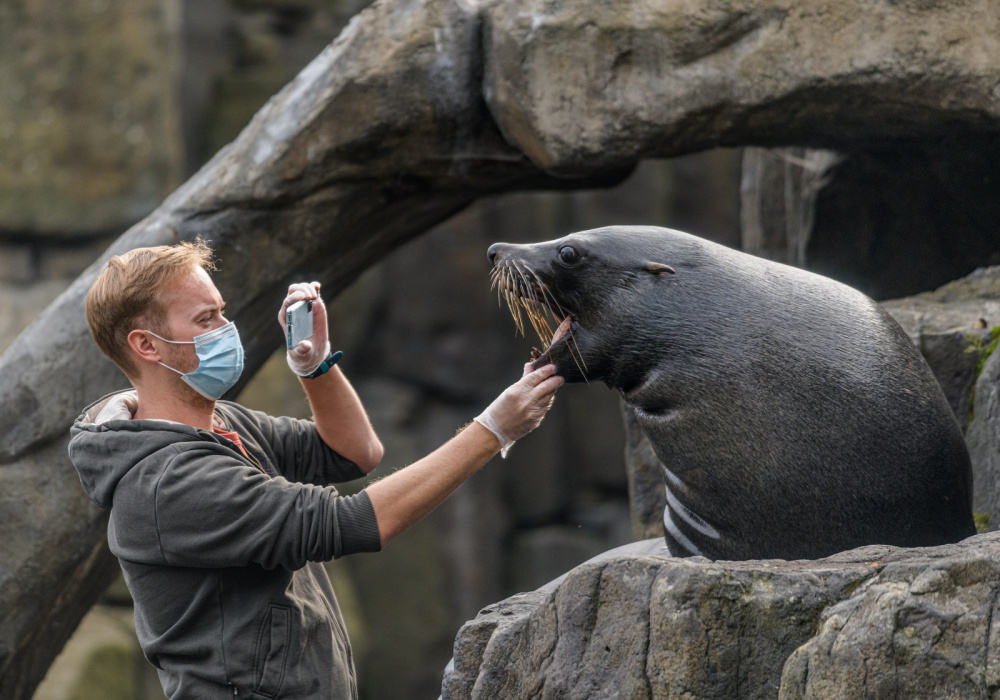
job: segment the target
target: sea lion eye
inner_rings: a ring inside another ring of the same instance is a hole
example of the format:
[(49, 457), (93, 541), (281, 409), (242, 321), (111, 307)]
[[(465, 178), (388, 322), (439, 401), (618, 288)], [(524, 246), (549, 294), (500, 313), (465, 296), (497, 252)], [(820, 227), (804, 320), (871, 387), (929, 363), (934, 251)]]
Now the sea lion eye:
[(563, 246), (558, 252), (558, 256), (561, 262), (568, 265), (571, 265), (579, 261), (580, 256), (577, 250), (570, 246)]

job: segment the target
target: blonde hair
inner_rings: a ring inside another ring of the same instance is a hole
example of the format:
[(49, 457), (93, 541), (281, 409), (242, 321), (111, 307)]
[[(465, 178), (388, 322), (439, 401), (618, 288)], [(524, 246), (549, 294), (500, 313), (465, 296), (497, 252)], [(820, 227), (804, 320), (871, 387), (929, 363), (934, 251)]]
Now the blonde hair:
[(134, 249), (120, 256), (114, 256), (107, 261), (86, 295), (86, 316), (91, 333), (100, 349), (132, 380), (136, 379), (138, 369), (132, 358), (127, 339), (130, 332), (136, 328), (160, 330), (166, 317), (166, 309), (162, 304), (161, 291), (180, 273), (196, 264), (208, 272), (216, 269), (212, 249), (200, 239), (193, 243), (185, 242), (171, 246), (160, 246)]

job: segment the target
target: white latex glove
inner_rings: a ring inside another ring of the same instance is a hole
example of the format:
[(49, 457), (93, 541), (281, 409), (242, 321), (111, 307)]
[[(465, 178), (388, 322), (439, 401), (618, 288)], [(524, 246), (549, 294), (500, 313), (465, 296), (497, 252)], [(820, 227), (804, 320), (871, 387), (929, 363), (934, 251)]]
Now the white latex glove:
[(300, 376), (308, 376), (318, 368), (330, 353), (330, 345), (328, 337), (327, 316), (325, 306), (320, 295), (320, 282), (292, 284), (278, 314), (278, 318), (283, 334), (287, 334), (286, 316), (288, 307), (301, 300), (313, 300), (313, 334), (311, 338), (303, 341), (286, 353), (287, 362), (293, 372)]
[(520, 380), (506, 389), (482, 414), (474, 419), (497, 437), (501, 445), (501, 456), (505, 458), (507, 453), (514, 442), (533, 430), (538, 426), (553, 403), (556, 389), (564, 383), (564, 378), (554, 375), (556, 368), (550, 364), (531, 372), (530, 364), (525, 366), (524, 374)]

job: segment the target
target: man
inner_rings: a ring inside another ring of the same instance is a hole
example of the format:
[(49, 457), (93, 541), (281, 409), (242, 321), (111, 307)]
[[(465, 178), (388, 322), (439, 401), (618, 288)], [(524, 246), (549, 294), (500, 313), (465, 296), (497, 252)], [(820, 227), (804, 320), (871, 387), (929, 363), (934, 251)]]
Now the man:
[(355, 675), (348, 639), (331, 585), (320, 562), (355, 552), (374, 552), (426, 514), (501, 449), (539, 425), (562, 381), (550, 366), (525, 375), (453, 439), (428, 456), (347, 498), (326, 484), (362, 477), (375, 467), (384, 453), (359, 400), (330, 353), (325, 309), (316, 283), (292, 285), (278, 315), (283, 328), (288, 306), (302, 299), (313, 300), (314, 335), (287, 354), (289, 365), (299, 376), (314, 415), (314, 422), (269, 416), (218, 398), (239, 379), (244, 355), (235, 327), (224, 318), (224, 302), (207, 272), (213, 268), (211, 250), (201, 242), (135, 250), (110, 259), (88, 293), (85, 313), (98, 346), (122, 369), (135, 389), (108, 395), (85, 410), (73, 427), (69, 451), (88, 496), (111, 511), (108, 538), (134, 599), (137, 635), (147, 658), (157, 667), (165, 692), (172, 700), (241, 697), (284, 698), (357, 698)]

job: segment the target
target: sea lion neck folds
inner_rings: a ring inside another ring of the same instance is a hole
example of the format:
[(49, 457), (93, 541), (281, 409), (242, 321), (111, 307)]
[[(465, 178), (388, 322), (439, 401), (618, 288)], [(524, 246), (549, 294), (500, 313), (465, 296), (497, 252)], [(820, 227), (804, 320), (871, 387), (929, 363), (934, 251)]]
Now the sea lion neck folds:
[(568, 381), (602, 381), (621, 392), (665, 467), (667, 545), (675, 555), (701, 554), (714, 559), (815, 558), (865, 544), (924, 546), (953, 542), (974, 533), (971, 514), (971, 466), (960, 429), (926, 363), (896, 323), (871, 300), (851, 288), (815, 274), (746, 255), (681, 232), (651, 227), (611, 227), (575, 233), (558, 240), (526, 245), (496, 244), (490, 248), (494, 283), (523, 331), (523, 313), (546, 345), (534, 364), (552, 362)]

